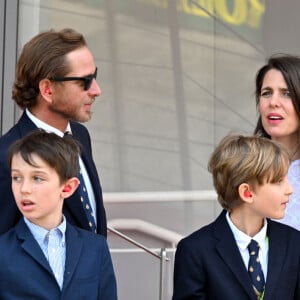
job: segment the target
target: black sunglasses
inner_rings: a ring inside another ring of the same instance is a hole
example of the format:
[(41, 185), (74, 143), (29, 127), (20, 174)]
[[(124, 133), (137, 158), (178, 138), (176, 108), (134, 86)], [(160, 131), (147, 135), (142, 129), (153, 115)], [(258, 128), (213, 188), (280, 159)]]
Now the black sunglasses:
[(92, 83), (93, 79), (96, 79), (97, 77), (97, 66), (95, 72), (95, 73), (91, 75), (88, 75), (84, 77), (55, 77), (49, 78), (49, 80), (59, 82), (65, 81), (69, 81), (80, 80), (84, 82), (84, 89), (85, 91), (89, 89)]

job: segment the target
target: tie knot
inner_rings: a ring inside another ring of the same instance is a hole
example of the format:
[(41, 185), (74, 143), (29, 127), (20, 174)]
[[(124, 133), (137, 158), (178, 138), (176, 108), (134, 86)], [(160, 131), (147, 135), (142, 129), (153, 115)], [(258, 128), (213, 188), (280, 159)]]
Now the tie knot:
[(64, 137), (67, 136), (72, 136), (72, 133), (69, 131), (65, 131), (64, 133)]
[(250, 253), (250, 255), (255, 255), (257, 252), (259, 248), (259, 246), (258, 242), (257, 242), (254, 240), (252, 238), (248, 246), (248, 249)]

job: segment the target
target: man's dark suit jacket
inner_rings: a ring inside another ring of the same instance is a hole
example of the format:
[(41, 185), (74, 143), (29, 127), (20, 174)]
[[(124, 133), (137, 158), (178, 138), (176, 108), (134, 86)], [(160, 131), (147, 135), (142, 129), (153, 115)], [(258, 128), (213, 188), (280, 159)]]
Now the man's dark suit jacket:
[[(226, 213), (224, 210), (214, 222), (193, 233), (179, 242), (175, 256), (174, 279), (174, 287), (173, 300), (198, 300), (202, 299), (209, 300), (257, 300), (252, 287), (250, 277), (248, 274), (232, 232), (226, 219)], [(269, 240), (268, 267), (264, 300), (285, 300), (300, 299), (300, 232), (286, 225), (268, 219), (267, 235)]]
[[(37, 129), (34, 123), (30, 120), (25, 111), (24, 111), (18, 122), (4, 135), (0, 139), (0, 189), (1, 193), (0, 200), (0, 234), (5, 232), (16, 224), (20, 218), (21, 215), (15, 203), (11, 187), (11, 181), (10, 168), (8, 164), (7, 157), (8, 148), (12, 143), (28, 134), (28, 133)], [(105, 236), (107, 235), (107, 227), (105, 210), (103, 204), (102, 191), (98, 175), (95, 164), (93, 160), (90, 136), (87, 129), (82, 124), (75, 122), (70, 122), (72, 133), (74, 138), (79, 141), (82, 146), (82, 154), (81, 156), (89, 175), (95, 196), (97, 213), (97, 232)], [(77, 189), (71, 197), (64, 200), (63, 212), (68, 222), (81, 228), (88, 230), (90, 230), (87, 218), (82, 206)]]
[(108, 300), (117, 300), (117, 292), (115, 276), (109, 251), (105, 237), (75, 227), (67, 223), (66, 232), (66, 257), (63, 287), (61, 291), (49, 264), (42, 250), (22, 218), (16, 226), (4, 234), (0, 236), (0, 299), (5, 300), (31, 300), (35, 299), (54, 300), (62, 299), (63, 300), (82, 299), (97, 300), (101, 299)]

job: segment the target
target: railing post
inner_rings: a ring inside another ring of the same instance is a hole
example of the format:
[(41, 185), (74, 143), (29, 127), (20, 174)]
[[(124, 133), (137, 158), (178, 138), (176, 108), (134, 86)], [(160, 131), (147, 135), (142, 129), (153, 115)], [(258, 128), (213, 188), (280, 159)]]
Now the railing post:
[(160, 275), (159, 292), (159, 300), (163, 300), (164, 292), (164, 285), (166, 269), (166, 262), (168, 259), (166, 255), (166, 250), (165, 248), (161, 248), (160, 255)]
[(125, 240), (139, 248), (145, 251), (145, 252), (154, 256), (160, 260), (160, 274), (159, 279), (160, 277), (159, 288), (159, 300), (165, 300), (163, 299), (164, 293), (164, 284), (166, 275), (166, 264), (169, 260), (169, 259), (166, 254), (167, 253), (165, 248), (161, 248), (160, 250), (160, 254), (158, 254), (153, 251), (140, 243), (120, 232), (109, 226), (107, 226), (108, 231), (109, 231), (115, 234), (121, 238)]

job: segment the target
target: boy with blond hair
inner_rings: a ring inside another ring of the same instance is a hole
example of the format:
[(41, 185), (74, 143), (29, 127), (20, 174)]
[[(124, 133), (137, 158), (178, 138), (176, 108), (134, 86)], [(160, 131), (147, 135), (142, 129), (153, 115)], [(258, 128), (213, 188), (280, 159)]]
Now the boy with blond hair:
[(221, 141), (212, 154), (208, 166), (213, 178), (213, 182), (221, 205), (224, 209), (214, 222), (198, 230), (179, 242), (175, 257), (174, 282), (174, 289), (173, 300), (196, 299), (224, 300), (243, 299), (285, 300), (300, 299), (300, 232), (288, 226), (272, 220), (283, 218), (292, 190), (287, 178), (287, 173), (290, 161), (288, 153), (281, 145), (262, 137), (236, 135), (228, 135)]

